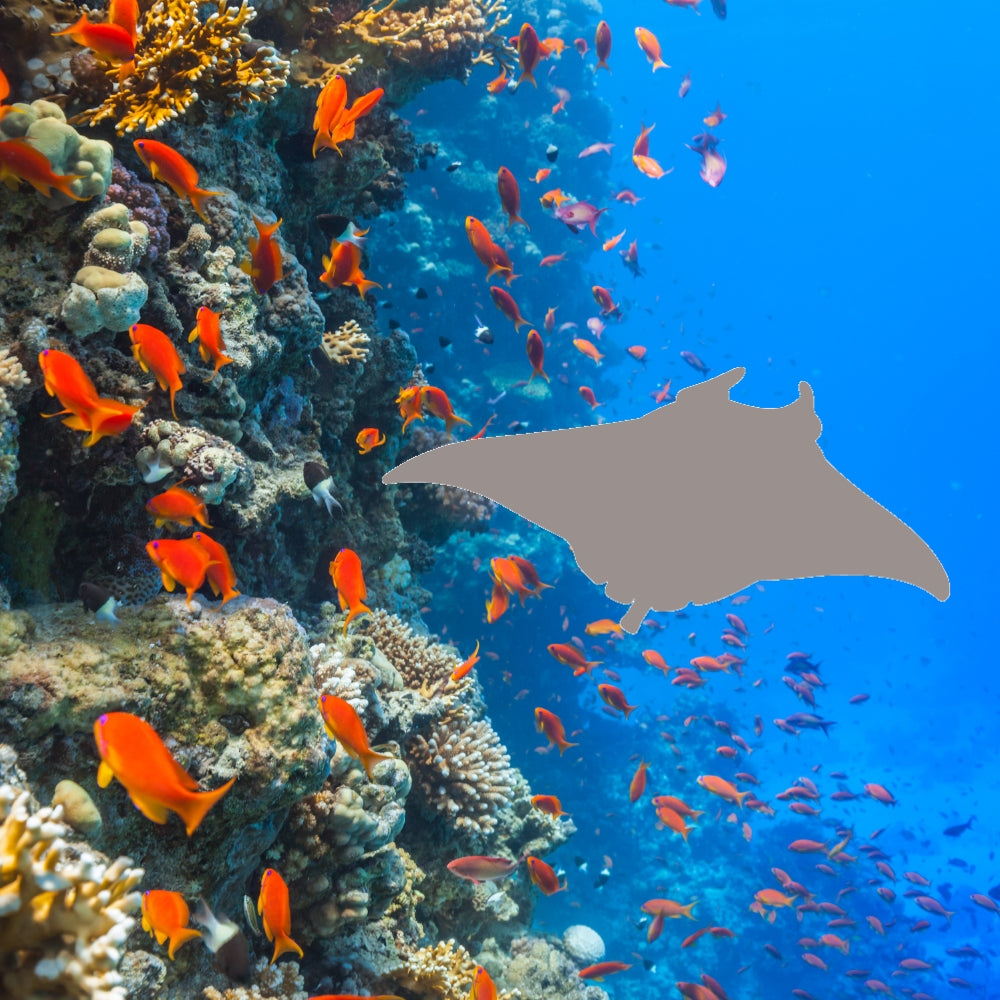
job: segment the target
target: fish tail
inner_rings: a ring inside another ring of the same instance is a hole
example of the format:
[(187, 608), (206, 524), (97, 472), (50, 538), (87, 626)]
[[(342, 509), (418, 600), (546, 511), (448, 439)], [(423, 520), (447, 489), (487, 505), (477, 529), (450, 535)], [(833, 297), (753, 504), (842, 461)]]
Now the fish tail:
[(178, 928), (170, 937), (170, 941), (168, 949), (168, 959), (173, 960), (177, 949), (187, 942), (194, 939), (202, 936), (200, 932), (192, 928)]
[(205, 200), (210, 197), (219, 196), (224, 192), (207, 190), (195, 187), (189, 192), (189, 196), (192, 206), (200, 217), (206, 222), (210, 222), (205, 212)]
[(569, 742), (564, 739), (559, 741), (558, 742), (559, 752), (561, 756), (565, 750), (571, 747), (579, 746), (579, 743)]
[(519, 223), (523, 225), (530, 231), (530, 226), (522, 217), (516, 214), (511, 214), (508, 221), (508, 228), (512, 227), (514, 224)]
[(360, 760), (369, 778), (373, 780), (372, 767), (380, 761), (394, 759), (393, 755), (380, 753), (370, 749), (359, 754)]
[(352, 607), (349, 612), (343, 626), (343, 634), (346, 635), (346, 631), (349, 624), (354, 618), (361, 614), (372, 614), (371, 609), (366, 605), (360, 602), (356, 606)]
[(206, 792), (193, 792), (180, 804), (180, 808), (175, 809), (184, 821), (187, 835), (190, 836), (200, 824), (208, 812), (230, 789), (236, 780), (236, 775), (218, 789)]
[(354, 284), (362, 298), (362, 299), (371, 291), (376, 288), (382, 288), (381, 284), (361, 277)]
[(275, 945), (273, 956), (269, 964), (273, 965), (281, 955), (291, 951), (296, 952), (300, 958), (304, 957), (304, 953), (301, 947), (287, 935), (281, 932), (277, 932), (274, 937)]
[(595, 68), (595, 74), (598, 69), (602, 68), (606, 69), (611, 74), (611, 70), (607, 63), (605, 59), (600, 59), (597, 64)]
[(452, 415), (445, 417), (446, 433), (450, 435), (454, 427), (460, 424), (471, 426), (470, 422), (465, 419), (452, 414)]

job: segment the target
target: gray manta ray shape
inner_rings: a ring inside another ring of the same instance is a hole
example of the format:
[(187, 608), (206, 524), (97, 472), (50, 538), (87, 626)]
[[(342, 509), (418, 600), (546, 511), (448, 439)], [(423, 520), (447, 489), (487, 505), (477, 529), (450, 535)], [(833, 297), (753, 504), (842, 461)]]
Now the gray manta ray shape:
[(822, 430), (809, 383), (798, 382), (799, 399), (781, 408), (760, 408), (732, 401), (728, 393), (746, 374), (742, 366), (677, 393), (676, 401), (637, 419), (593, 426), (452, 443), (414, 457), (383, 476), (384, 484), (431, 483), (461, 487), (484, 495), (568, 541), (581, 570), (614, 601), (631, 605), (620, 624), (633, 635), (650, 610), (671, 611), (721, 600), (758, 581), (828, 576), (871, 576), (911, 583), (943, 601), (950, 595), (949, 579), (940, 561), (913, 530), (846, 479), (826, 459), (817, 442)]

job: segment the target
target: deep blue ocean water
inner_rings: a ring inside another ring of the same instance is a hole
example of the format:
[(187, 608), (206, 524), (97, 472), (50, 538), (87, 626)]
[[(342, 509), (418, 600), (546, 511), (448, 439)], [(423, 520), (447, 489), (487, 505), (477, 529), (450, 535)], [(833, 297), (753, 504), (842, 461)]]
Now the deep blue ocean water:
[[(588, 679), (576, 679), (544, 651), (596, 619), (624, 613), (575, 568), (565, 543), (502, 510), (493, 521), (495, 533), (452, 545), (425, 583), (435, 594), (425, 620), (469, 653), (476, 639), (501, 658), (479, 665), (494, 724), (535, 791), (558, 794), (580, 832), (550, 860), (566, 872), (570, 890), (540, 902), (537, 926), (558, 933), (574, 922), (590, 923), (606, 938), (610, 958), (655, 963), (657, 990), (711, 971), (733, 997), (786, 996), (796, 987), (818, 998), (872, 995), (845, 970), (863, 968), (898, 992), (958, 993), (947, 977), (962, 976), (984, 997), (997, 997), (998, 917), (968, 899), (1000, 884), (997, 734), (1000, 690), (992, 654), (997, 617), (996, 414), (989, 357), (996, 337), (996, 80), (994, 44), (1000, 17), (996, 5), (731, 2), (726, 22), (714, 18), (707, 0), (700, 17), (658, 2), (605, 4), (614, 40), (608, 75), (568, 47), (549, 81), (574, 91), (565, 113), (579, 146), (561, 143), (559, 166), (571, 171), (573, 195), (611, 209), (593, 236), (571, 234), (539, 209), (536, 188), (526, 176), (542, 165), (552, 98), (543, 63), (539, 89), (484, 98), (490, 68), (477, 68), (469, 85), (438, 85), (408, 110), (418, 137), (442, 140), (442, 154), (411, 184), (411, 200), (427, 214), (482, 215), (499, 236), (492, 174), (503, 163), (518, 175), (531, 237), (516, 229), (510, 252), (521, 278), (511, 288), (536, 327), (547, 307), (559, 303), (558, 322), (595, 316), (588, 285), (607, 285), (623, 303), (623, 322), (609, 324), (601, 342), (618, 345), (601, 368), (550, 342), (546, 367), (569, 375), (545, 403), (510, 397), (498, 404), (498, 429), (517, 418), (536, 431), (592, 422), (575, 389), (585, 380), (607, 404), (597, 412), (609, 421), (641, 416), (654, 406), (648, 394), (669, 377), (675, 392), (701, 378), (678, 355), (692, 349), (717, 373), (740, 364), (748, 371), (732, 397), (757, 406), (780, 406), (794, 400), (799, 379), (810, 382), (824, 429), (819, 444), (834, 467), (911, 526), (934, 549), (951, 577), (952, 595), (944, 604), (908, 585), (883, 580), (834, 578), (763, 584), (740, 609), (725, 601), (675, 616), (653, 614), (667, 628), (621, 642), (601, 656), (638, 709), (627, 723), (607, 717)], [(447, 279), (447, 259), (436, 271), (412, 271), (411, 284), (440, 285), (448, 308), (413, 339), (476, 430), (485, 422), (494, 390), (466, 391), (497, 358), (525, 362), (522, 339), (483, 296), (483, 285)], [(825, 933), (825, 918), (782, 910), (772, 927), (747, 909), (757, 889), (778, 887), (768, 869), (776, 864), (827, 901), (852, 886), (842, 904), (858, 925), (836, 931), (851, 942), (850, 956), (820, 946), (828, 973), (806, 967), (796, 940)], [(832, 877), (813, 870), (818, 857), (787, 852), (796, 836), (827, 840), (841, 824), (855, 832), (847, 852), (876, 843), (896, 871), (919, 871), (954, 915), (950, 923), (916, 908), (901, 877), (891, 906), (874, 895), (887, 882), (864, 856)], [(744, 679), (715, 674), (701, 691), (686, 693), (644, 665), (640, 650), (656, 647), (672, 665), (722, 650), (718, 637), (730, 609), (742, 614), (752, 633)], [(543, 577), (559, 586), (487, 626), (488, 560), (518, 548), (530, 548)], [(827, 687), (818, 693), (820, 715), (838, 723), (829, 734), (782, 735), (770, 721), (807, 708), (780, 682), (789, 650), (811, 651)], [(727, 825), (728, 809), (691, 784), (696, 774), (755, 772), (776, 817), (750, 813)], [(716, 129), (729, 171), (717, 190), (700, 180), (696, 155), (684, 148), (718, 100), (729, 117)], [(686, 780), (686, 801), (707, 813), (688, 843), (655, 826), (649, 794), (676, 793)], [(639, 905), (652, 896), (700, 900), (695, 923), (671, 921), (660, 940), (647, 945)], [(801, 774), (814, 778), (824, 793), (821, 818), (797, 817), (773, 797)], [(517, 264), (528, 237), (546, 254), (571, 246), (584, 280)], [(580, 745), (558, 758), (532, 726), (536, 704), (558, 712)], [(735, 766), (714, 756), (722, 735), (700, 721), (682, 726), (691, 713), (725, 720), (756, 749)], [(639, 175), (629, 157), (641, 122), (656, 124), (649, 153), (674, 172), (656, 181)], [(875, 781), (891, 789), (899, 805), (829, 801), (838, 769), (853, 792)], [(657, 33), (671, 69), (653, 74), (632, 37), (638, 23)], [(648, 995), (650, 981), (639, 965), (605, 984), (614, 996)], [(706, 923), (727, 925), (739, 936), (680, 949), (682, 937)], [(640, 754), (652, 762), (646, 798), (631, 806), (627, 786)], [(478, 310), (498, 335), (488, 356), (471, 339)], [(634, 238), (646, 275), (633, 279), (617, 255)], [(664, 468), (663, 532), (672, 532), (670, 490), (686, 488)], [(891, 977), (906, 956), (934, 962), (936, 972)], [(616, 144), (611, 154), (574, 161), (578, 149), (605, 138)], [(478, 176), (463, 188), (442, 169), (453, 157)], [(971, 943), (986, 959), (962, 962), (944, 951)], [(625, 185), (645, 199), (633, 209), (610, 200)], [(461, 234), (446, 245), (467, 267), (472, 255)], [(636, 342), (649, 348), (645, 369), (622, 352)], [(606, 885), (593, 887), (604, 854), (613, 862)], [(626, 228), (618, 249), (603, 254), (599, 242)], [(972, 816), (978, 821), (958, 838), (942, 832)], [(883, 939), (864, 922), (868, 914), (888, 925)], [(660, 731), (673, 734), (684, 755), (675, 759)], [(694, 85), (682, 101), (676, 90), (685, 71)], [(594, 529), (615, 533), (614, 509)], [(523, 120), (524, 147), (507, 139)], [(739, 834), (744, 817), (754, 829), (751, 844)], [(762, 738), (752, 738), (756, 714), (766, 722)], [(783, 963), (764, 953), (765, 942), (778, 947)], [(705, 559), (721, 558), (706, 537)], [(593, 42), (594, 16), (581, 33)], [(931, 929), (909, 931), (924, 916)], [(455, 342), (440, 352), (438, 334)]]

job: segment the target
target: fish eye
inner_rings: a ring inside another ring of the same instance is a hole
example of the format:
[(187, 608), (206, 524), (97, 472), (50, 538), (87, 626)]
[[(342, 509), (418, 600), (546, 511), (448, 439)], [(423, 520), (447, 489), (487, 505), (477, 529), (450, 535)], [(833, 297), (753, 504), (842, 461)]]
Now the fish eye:
[(103, 726), (107, 724), (108, 720), (108, 714), (102, 714), (99, 718), (99, 725)]

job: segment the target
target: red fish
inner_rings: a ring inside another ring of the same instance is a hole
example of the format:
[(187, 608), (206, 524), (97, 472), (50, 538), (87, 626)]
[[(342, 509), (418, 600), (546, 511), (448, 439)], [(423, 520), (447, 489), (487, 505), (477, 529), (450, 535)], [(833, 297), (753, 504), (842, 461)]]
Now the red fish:
[(135, 360), (139, 363), (142, 370), (153, 374), (161, 389), (169, 391), (172, 415), (176, 421), (175, 398), (176, 392), (182, 388), (180, 377), (186, 370), (184, 363), (169, 337), (158, 329), (146, 324), (133, 324), (129, 329), (129, 335)]
[(473, 250), (479, 260), (487, 269), (487, 281), (496, 274), (506, 272), (511, 273), (509, 265), (505, 267), (497, 258), (495, 251), (496, 246), (484, 224), (472, 215), (466, 217), (465, 223), (466, 233)]
[(453, 410), (450, 400), (444, 390), (431, 386), (421, 386), (420, 391), (421, 409), (445, 421), (446, 433), (450, 438), (451, 433), (455, 426), (462, 424), (471, 426), (469, 421), (456, 415)]
[(291, 923), (290, 908), (288, 887), (276, 870), (269, 868), (263, 873), (257, 907), (267, 939), (274, 942), (274, 952), (269, 964), (273, 965), (282, 954), (292, 951), (302, 958), (304, 954), (302, 948), (290, 937)]
[(382, 288), (379, 283), (366, 279), (361, 267), (361, 250), (355, 243), (333, 239), (331, 243), (330, 254), (322, 257), (324, 271), (319, 277), (320, 281), (332, 288), (336, 288), (346, 285), (353, 285), (363, 299), (373, 288)]
[(0, 142), (0, 180), (15, 188), (18, 181), (23, 180), (29, 183), (45, 197), (50, 197), (53, 188), (75, 201), (84, 201), (88, 198), (76, 194), (72, 189), (72, 183), (86, 178), (86, 174), (57, 175), (52, 172), (50, 160), (27, 139), (17, 137)]
[(453, 874), (477, 884), (489, 881), (497, 881), (513, 874), (519, 866), (522, 859), (512, 860), (504, 857), (488, 856), (467, 856), (450, 861), (446, 866)]
[(552, 867), (537, 857), (529, 855), (525, 860), (531, 880), (540, 890), (546, 896), (567, 890), (568, 886), (567, 882), (559, 883), (559, 879)]
[(78, 21), (63, 30), (53, 33), (53, 37), (67, 35), (80, 45), (93, 51), (101, 59), (107, 62), (119, 64), (119, 84), (134, 70), (134, 48), (135, 38), (126, 27), (113, 23), (96, 23), (90, 22), (85, 11)]
[(520, 223), (530, 230), (528, 223), (519, 215), (520, 207), (520, 194), (518, 185), (511, 171), (502, 165), (498, 170), (497, 181), (498, 192), (503, 210), (508, 215), (508, 229), (516, 223)]
[(607, 58), (609, 57), (612, 45), (612, 36), (610, 28), (608, 24), (605, 20), (601, 20), (598, 25), (595, 34), (595, 50), (598, 60), (595, 70), (603, 67), (610, 72), (610, 68), (607, 63)]
[(533, 75), (542, 55), (538, 35), (530, 23), (524, 22), (517, 37), (517, 48), (519, 63), (522, 72), (517, 82), (519, 86), (526, 77), (537, 89), (537, 82)]
[(570, 643), (552, 643), (547, 648), (548, 652), (560, 663), (573, 668), (575, 677), (585, 673), (589, 676), (594, 668), (604, 661), (588, 661), (576, 646)]
[(196, 315), (196, 326), (189, 335), (188, 341), (193, 342), (197, 339), (199, 343), (199, 352), (203, 361), (213, 360), (215, 364), (213, 372), (204, 382), (209, 382), (213, 380), (220, 368), (227, 364), (233, 363), (233, 359), (225, 355), (226, 348), (222, 336), (219, 321), (220, 315), (205, 306), (200, 306)]
[(158, 529), (168, 522), (192, 528), (195, 521), (205, 527), (210, 528), (206, 506), (199, 496), (178, 486), (174, 486), (147, 501), (146, 509), (155, 519), (155, 525)]
[[(317, 100), (317, 112), (314, 118), (314, 127), (317, 131), (313, 147), (314, 158), (320, 148), (333, 148), (342, 156), (338, 143), (355, 138), (356, 121), (370, 112), (384, 95), (384, 90), (380, 87), (358, 97), (348, 109), (346, 105), (346, 85), (339, 76), (329, 81)], [(326, 93), (328, 87), (330, 92)]]
[(136, 153), (152, 174), (153, 179), (168, 184), (178, 197), (188, 199), (199, 216), (205, 221), (209, 221), (205, 211), (205, 199), (220, 195), (224, 192), (206, 190), (198, 187), (198, 173), (194, 166), (178, 152), (164, 143), (150, 139), (138, 139), (133, 142)]
[(544, 359), (544, 345), (541, 336), (535, 329), (531, 329), (527, 335), (526, 350), (529, 360), (532, 366), (532, 373), (528, 380), (529, 384), (537, 374), (549, 382), (549, 377), (543, 369)]
[(574, 347), (584, 355), (592, 360), (599, 366), (604, 357), (604, 355), (598, 351), (596, 346), (592, 342), (582, 338), (574, 338), (572, 342)]
[(580, 386), (578, 389), (579, 394), (584, 401), (590, 406), (592, 410), (605, 404), (597, 401), (596, 397), (592, 389), (587, 386)]
[(604, 961), (586, 967), (578, 972), (578, 979), (601, 981), (608, 975), (628, 970), (633, 966), (617, 961)]
[(423, 420), (420, 390), (419, 386), (402, 387), (395, 401), (399, 405), (400, 415), (403, 420), (402, 432), (405, 432), (409, 423), (416, 419)]
[(319, 707), (328, 737), (337, 741), (348, 755), (361, 763), (370, 779), (373, 777), (371, 768), (380, 761), (394, 759), (391, 755), (379, 753), (371, 749), (363, 724), (356, 710), (345, 700), (329, 694), (322, 694), (319, 699)]
[(534, 565), (528, 559), (512, 554), (508, 557), (517, 568), (524, 584), (529, 588), (529, 592), (540, 597), (542, 589), (550, 589), (553, 585), (542, 582)]
[(639, 764), (630, 782), (629, 789), (629, 799), (632, 804), (640, 799), (645, 791), (647, 779), (646, 772), (648, 768), (648, 763), (641, 759)]
[(191, 539), (205, 550), (211, 560), (208, 566), (206, 576), (215, 597), (222, 596), (220, 607), (230, 600), (240, 595), (239, 591), (235, 589), (236, 575), (226, 550), (223, 545), (217, 542), (202, 532), (195, 532)]
[(565, 730), (562, 722), (556, 714), (541, 707), (536, 707), (534, 712), (538, 731), (544, 733), (550, 743), (558, 747), (560, 757), (567, 748), (579, 745), (567, 741), (565, 737)]
[(521, 316), (518, 304), (510, 294), (503, 289), (493, 286), (489, 290), (494, 303), (504, 316), (514, 323), (516, 331), (522, 325), (530, 325), (529, 321)]
[(487, 970), (481, 966), (477, 966), (473, 975), (473, 980), (468, 1000), (497, 1000), (497, 989)]
[(601, 316), (620, 316), (620, 307), (613, 300), (612, 294), (608, 289), (598, 285), (593, 285), (591, 290), (594, 300), (601, 308)]
[(148, 818), (159, 825), (167, 822), (167, 812), (174, 812), (183, 820), (188, 837), (194, 832), (210, 809), (226, 794), (236, 780), (235, 776), (218, 789), (210, 792), (199, 791), (197, 782), (181, 767), (152, 727), (142, 719), (129, 713), (114, 712), (102, 714), (94, 724), (94, 735), (101, 761), (97, 777), (98, 785), (105, 789), (114, 777), (124, 786), (134, 805)]
[(509, 82), (506, 67), (501, 67), (501, 72), (497, 77), (487, 83), (486, 88), (489, 94), (496, 95), (506, 90)]
[(628, 719), (630, 715), (638, 706), (634, 705), (629, 705), (625, 696), (621, 689), (611, 684), (598, 684), (598, 692), (602, 700), (610, 707), (624, 713), (625, 718)]
[(704, 124), (709, 127), (715, 127), (728, 117), (721, 109), (721, 106), (718, 102), (715, 110), (703, 119)]
[(338, 595), (338, 600), (342, 611), (349, 610), (348, 615), (343, 624), (343, 634), (346, 634), (348, 624), (357, 616), (364, 613), (370, 614), (372, 610), (363, 603), (367, 596), (366, 586), (363, 577), (361, 561), (356, 552), (344, 547), (329, 565), (329, 571)]
[(539, 794), (531, 797), (531, 803), (534, 808), (555, 818), (565, 815), (571, 815), (563, 810), (560, 801), (556, 796), (552, 795)]
[(284, 278), (281, 250), (273, 240), (274, 235), (282, 223), (281, 219), (272, 224), (265, 224), (254, 215), (251, 216), (258, 232), (258, 237), (250, 237), (248, 242), (251, 258), (240, 265), (242, 270), (250, 276), (253, 287), (260, 294), (264, 294), (277, 282)]
[(548, 267), (565, 260), (566, 258), (566, 253), (564, 252), (559, 254), (545, 256), (540, 260), (539, 265), (541, 267)]
[(487, 622), (490, 624), (494, 623), (507, 611), (509, 604), (509, 596), (507, 591), (499, 581), (494, 579), (491, 596), (486, 605), (487, 617)]
[(359, 447), (359, 454), (364, 455), (369, 454), (374, 448), (382, 446), (386, 443), (386, 436), (376, 428), (371, 427), (360, 430), (355, 439)]

